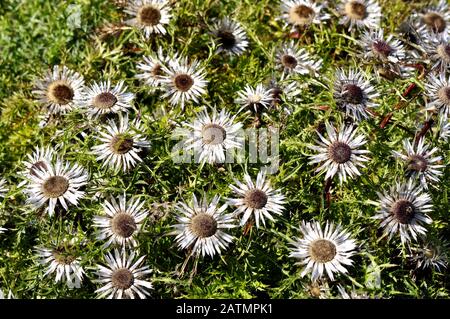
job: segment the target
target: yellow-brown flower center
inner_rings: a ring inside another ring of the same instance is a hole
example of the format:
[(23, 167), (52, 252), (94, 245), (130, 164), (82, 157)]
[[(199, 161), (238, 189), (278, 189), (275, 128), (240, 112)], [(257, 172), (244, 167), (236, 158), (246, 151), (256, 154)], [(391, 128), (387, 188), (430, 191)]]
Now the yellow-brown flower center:
[(430, 259), (434, 258), (435, 254), (436, 254), (434, 250), (430, 248), (426, 248), (424, 251), (424, 255), (425, 257)]
[(174, 80), (174, 84), (175, 86), (179, 91), (186, 92), (193, 86), (194, 82), (193, 78), (190, 75), (186, 74), (179, 74), (175, 76)]
[(161, 17), (161, 13), (159, 9), (154, 7), (151, 5), (146, 5), (142, 7), (141, 7), (138, 12), (138, 20), (141, 25), (148, 26), (153, 26), (157, 25), (160, 21)]
[(47, 91), (47, 95), (50, 101), (57, 104), (64, 105), (65, 105), (73, 101), (74, 95), (74, 91), (70, 85), (64, 81), (60, 80), (54, 82), (50, 84)]
[(352, 150), (351, 147), (347, 144), (343, 142), (337, 141), (336, 141), (329, 145), (328, 150), (328, 155), (331, 160), (337, 163), (342, 164), (350, 160), (352, 154)]
[(122, 135), (118, 135), (114, 136), (110, 144), (110, 146), (113, 152), (117, 154), (124, 154), (129, 152), (133, 147), (134, 143), (133, 138)]
[(63, 265), (69, 265), (74, 261), (76, 260), (76, 257), (64, 247), (61, 247), (63, 246), (55, 248), (52, 252), (52, 254), (56, 262)]
[(111, 281), (113, 286), (118, 289), (124, 290), (128, 289), (133, 286), (134, 282), (134, 276), (132, 272), (129, 269), (125, 268), (119, 268), (121, 269), (114, 270), (112, 274)]
[(433, 12), (429, 12), (425, 14), (423, 18), (423, 22), (435, 32), (440, 33), (444, 31), (446, 27), (446, 22), (444, 18), (439, 13)]
[(314, 9), (308, 6), (304, 5), (299, 5), (291, 8), (288, 13), (289, 18), (288, 18), (290, 23), (298, 25), (306, 25), (311, 24), (315, 16), (315, 12)]
[(94, 97), (92, 104), (97, 108), (104, 109), (109, 109), (113, 107), (117, 102), (118, 101), (117, 97), (113, 94), (109, 92), (103, 92)]
[(202, 132), (202, 140), (204, 144), (211, 145), (215, 145), (222, 144), (225, 139), (226, 139), (226, 134), (227, 136), (225, 129), (221, 126), (217, 124), (208, 124), (203, 127)]
[(450, 87), (443, 87), (438, 90), (438, 96), (440, 101), (445, 104), (450, 105)]
[(244, 202), (248, 207), (256, 209), (259, 209), (264, 208), (268, 201), (268, 197), (267, 195), (264, 191), (257, 189), (252, 189), (247, 191), (244, 197)]
[(64, 194), (67, 190), (69, 187), (69, 182), (66, 177), (60, 176), (52, 176), (47, 179), (44, 182), (42, 186), (42, 191), (45, 196), (49, 198), (57, 198)]
[(394, 216), (397, 221), (402, 224), (406, 224), (410, 222), (413, 218), (415, 214), (415, 208), (413, 204), (408, 200), (404, 199), (399, 199), (393, 204), (391, 208), (391, 212)]
[(347, 16), (352, 19), (355, 20), (362, 20), (366, 18), (367, 14), (367, 10), (366, 6), (362, 3), (358, 1), (348, 1), (345, 5), (344, 10)]
[(113, 233), (119, 235), (120, 237), (127, 238), (131, 237), (136, 230), (137, 230), (137, 226), (134, 218), (130, 215), (126, 213), (118, 213), (112, 218), (111, 222), (111, 226)]
[(447, 63), (450, 63), (450, 44), (439, 44), (436, 50), (438, 56)]
[(201, 238), (205, 238), (213, 236), (217, 231), (217, 221), (210, 215), (205, 213), (201, 213), (196, 215), (191, 219), (190, 227), (191, 231), (196, 235)]
[(285, 68), (292, 69), (293, 69), (297, 66), (298, 62), (296, 58), (294, 56), (287, 54), (283, 54), (281, 58), (281, 62)]
[(336, 255), (336, 246), (335, 244), (328, 240), (323, 239), (319, 239), (314, 241), (310, 244), (309, 251), (310, 255), (313, 260), (320, 263), (325, 263), (330, 261), (333, 260)]

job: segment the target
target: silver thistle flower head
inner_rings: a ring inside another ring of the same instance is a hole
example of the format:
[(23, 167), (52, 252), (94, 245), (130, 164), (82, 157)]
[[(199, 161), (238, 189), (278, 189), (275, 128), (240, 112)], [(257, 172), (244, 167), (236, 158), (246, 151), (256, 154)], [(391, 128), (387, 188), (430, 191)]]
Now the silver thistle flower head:
[(179, 202), (176, 207), (178, 213), (176, 217), (178, 223), (173, 226), (174, 230), (170, 234), (176, 236), (176, 241), (180, 249), (190, 249), (190, 254), (198, 256), (201, 254), (203, 256), (208, 255), (212, 257), (217, 254), (221, 254), (224, 249), (225, 251), (234, 239), (233, 235), (228, 235), (227, 230), (236, 227), (234, 215), (225, 213), (227, 205), (218, 206), (220, 200), (220, 196), (215, 196), (210, 203), (204, 196), (199, 202), (194, 194), (191, 203)]
[(402, 243), (408, 243), (413, 240), (417, 240), (418, 235), (425, 236), (427, 229), (421, 224), (432, 224), (432, 219), (426, 214), (432, 211), (431, 196), (424, 192), (422, 187), (416, 186), (411, 179), (406, 183), (397, 183), (388, 190), (390, 191), (377, 192), (379, 199), (377, 204), (379, 208), (376, 215), (372, 218), (381, 220), (380, 227), (384, 229), (384, 233), (391, 239), (394, 235), (399, 234)]
[(404, 150), (406, 154), (395, 151), (393, 151), (394, 156), (404, 161), (406, 166), (406, 172), (408, 177), (413, 178), (418, 178), (421, 184), (426, 190), (428, 187), (428, 182), (434, 183), (438, 182), (440, 177), (443, 173), (442, 169), (446, 166), (445, 165), (437, 164), (442, 160), (442, 156), (433, 156), (439, 149), (435, 147), (431, 149), (429, 144), (424, 143), (426, 138), (422, 137), (415, 147), (407, 138), (403, 142)]
[(360, 135), (356, 136), (357, 130), (355, 127), (342, 125), (338, 132), (330, 123), (326, 122), (325, 127), (329, 138), (325, 138), (321, 133), (317, 132), (320, 140), (316, 140), (316, 145), (310, 145), (309, 148), (318, 152), (318, 154), (310, 156), (309, 164), (321, 163), (316, 172), (326, 173), (325, 179), (331, 178), (337, 174), (341, 183), (347, 180), (347, 176), (351, 178), (361, 175), (358, 167), (365, 167), (364, 163), (369, 161), (369, 158), (364, 155), (370, 151), (359, 148), (366, 143), (364, 136)]
[(326, 274), (330, 280), (334, 280), (334, 274), (344, 274), (348, 272), (345, 266), (351, 266), (354, 261), (350, 258), (355, 254), (356, 242), (351, 237), (350, 233), (345, 230), (339, 225), (327, 222), (323, 230), (319, 222), (304, 222), (303, 220), (299, 230), (302, 236), (294, 239), (292, 245), (290, 257), (299, 259), (298, 263), (305, 266), (301, 274), (302, 277), (311, 272), (311, 277), (312, 281), (319, 279)]
[(244, 175), (244, 183), (241, 182), (235, 179), (236, 186), (230, 184), (230, 187), (238, 198), (228, 198), (228, 205), (236, 207), (234, 213), (237, 216), (243, 214), (240, 224), (241, 226), (245, 225), (252, 216), (255, 221), (258, 229), (261, 224), (266, 225), (266, 218), (273, 222), (275, 221), (272, 214), (281, 215), (284, 208), (285, 200), (285, 196), (281, 194), (281, 190), (272, 188), (272, 187), (264, 172), (260, 171), (257, 176), (256, 183), (252, 181), (251, 177), (247, 174)]

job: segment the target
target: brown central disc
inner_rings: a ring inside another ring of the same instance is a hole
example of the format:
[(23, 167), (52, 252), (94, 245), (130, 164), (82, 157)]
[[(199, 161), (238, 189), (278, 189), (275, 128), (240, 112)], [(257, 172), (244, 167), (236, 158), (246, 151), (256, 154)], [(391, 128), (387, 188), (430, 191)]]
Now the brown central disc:
[(114, 136), (111, 142), (111, 147), (113, 151), (117, 154), (124, 154), (128, 152), (133, 148), (134, 142), (132, 138), (119, 135), (115, 135), (117, 136)]
[(186, 74), (179, 74), (175, 76), (174, 81), (175, 87), (180, 91), (185, 92), (187, 91), (193, 86), (194, 82), (193, 78), (190, 75)]
[(127, 238), (131, 237), (136, 230), (137, 230), (137, 226), (135, 221), (133, 217), (130, 215), (126, 213), (118, 213), (113, 217), (111, 221), (111, 225), (113, 233), (114, 233), (120, 236), (120, 237)]
[(444, 18), (439, 14), (435, 12), (429, 12), (424, 15), (423, 20), (426, 25), (431, 28), (434, 32), (439, 33), (443, 32), (445, 30), (446, 26), (446, 22)]
[(344, 87), (344, 91), (343, 98), (347, 103), (356, 104), (360, 104), (363, 102), (364, 98), (364, 94), (362, 89), (358, 86), (354, 84), (346, 84)]
[(422, 172), (426, 170), (428, 166), (428, 162), (423, 156), (419, 155), (413, 155), (408, 158), (408, 166), (407, 166), (409, 170), (413, 170), (418, 172)]
[(45, 181), (42, 186), (42, 190), (45, 196), (51, 198), (57, 198), (64, 194), (67, 190), (69, 187), (69, 183), (67, 179), (65, 177), (61, 176), (52, 176), (45, 180)]
[(436, 51), (439, 57), (445, 61), (446, 63), (450, 63), (450, 44), (441, 44), (437, 47)]
[(289, 69), (293, 69), (297, 66), (298, 62), (296, 58), (294, 56), (286, 54), (285, 54), (281, 57), (281, 61), (283, 65), (283, 66)]
[(336, 255), (336, 245), (330, 241), (328, 240), (323, 239), (319, 239), (314, 241), (310, 244), (310, 248), (309, 250), (311, 258), (315, 261), (321, 263), (325, 263), (331, 261)]
[(49, 99), (55, 103), (63, 105), (70, 103), (73, 100), (74, 96), (74, 92), (72, 88), (67, 83), (60, 81), (58, 81), (53, 83), (49, 86), (48, 93)]
[(346, 15), (352, 19), (359, 20), (363, 20), (367, 15), (367, 10), (366, 6), (362, 3), (358, 1), (350, 1), (345, 4), (345, 8), (344, 8)]
[(350, 160), (352, 154), (352, 150), (350, 146), (347, 144), (342, 142), (336, 141), (329, 145), (328, 150), (328, 154), (330, 159), (337, 163), (342, 164)]
[(226, 31), (222, 30), (217, 33), (217, 36), (221, 45), (224, 49), (231, 50), (236, 44), (236, 39), (233, 33), (229, 31)]
[(117, 97), (113, 94), (109, 92), (103, 92), (99, 94), (93, 99), (93, 105), (98, 108), (103, 109), (109, 109), (113, 107), (117, 102), (118, 101)]
[(450, 87), (441, 87), (438, 92), (438, 96), (441, 102), (442, 102), (445, 104), (446, 104), (450, 105)]
[(390, 55), (393, 51), (392, 47), (386, 42), (381, 40), (377, 40), (379, 41), (375, 41), (372, 45), (373, 50), (377, 53), (381, 55), (386, 58)]
[(244, 198), (245, 205), (251, 208), (258, 209), (264, 208), (268, 201), (268, 197), (266, 193), (261, 190), (257, 189), (252, 189), (248, 191), (247, 191)]
[(299, 5), (295, 7), (295, 13), (301, 18), (305, 19), (309, 19), (314, 16), (315, 12), (311, 7), (304, 5)]
[(201, 213), (196, 215), (192, 218), (190, 225), (190, 227), (193, 233), (197, 235), (198, 237), (205, 238), (213, 236), (217, 231), (217, 221), (210, 215), (205, 213)]
[(226, 139), (226, 134), (227, 136), (225, 129), (221, 126), (217, 124), (208, 124), (203, 127), (202, 132), (202, 140), (204, 144), (211, 145), (215, 145), (222, 144), (225, 139)]
[(401, 199), (399, 200), (398, 200), (392, 205), (391, 212), (399, 223), (404, 224), (406, 224), (410, 222), (413, 218), (415, 214), (415, 207), (409, 200)]
[(129, 270), (125, 268), (121, 268), (113, 271), (111, 281), (112, 281), (112, 285), (116, 288), (124, 290), (128, 289), (133, 286), (134, 282), (134, 277), (133, 273)]
[(161, 17), (161, 13), (159, 9), (154, 7), (150, 5), (146, 6), (144, 6), (140, 8), (138, 14), (138, 18), (141, 24), (147, 26), (153, 26), (157, 25), (160, 21)]
[(58, 247), (52, 251), (52, 254), (55, 260), (60, 264), (66, 265), (70, 265), (74, 260), (75, 262), (76, 257), (68, 253), (64, 247)]
[(310, 24), (313, 20), (315, 16), (315, 12), (313, 8), (310, 7), (305, 5), (298, 5), (296, 6), (291, 8), (288, 13), (290, 23), (301, 25), (306, 25)]

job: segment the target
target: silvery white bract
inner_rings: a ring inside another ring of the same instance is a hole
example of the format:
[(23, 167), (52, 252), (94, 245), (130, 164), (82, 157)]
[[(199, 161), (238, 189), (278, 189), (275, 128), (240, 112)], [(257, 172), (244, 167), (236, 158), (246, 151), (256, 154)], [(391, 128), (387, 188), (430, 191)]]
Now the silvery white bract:
[(288, 74), (293, 73), (304, 75), (318, 76), (322, 63), (322, 59), (314, 58), (303, 48), (298, 47), (292, 40), (282, 46), (277, 52), (276, 56), (278, 68), (282, 69), (284, 73)]
[(431, 196), (423, 191), (422, 187), (416, 187), (411, 179), (409, 182), (404, 184), (398, 183), (390, 188), (389, 191), (377, 192), (379, 199), (379, 209), (373, 218), (381, 220), (380, 227), (384, 228), (384, 233), (388, 235), (390, 239), (399, 233), (402, 243), (407, 243), (413, 240), (417, 240), (417, 235), (426, 235), (426, 229), (420, 224), (432, 224), (432, 219), (425, 214), (432, 211)]
[(413, 14), (413, 19), (416, 20), (416, 24), (424, 28), (428, 34), (426, 35), (444, 39), (448, 39), (450, 34), (450, 9), (448, 5), (447, 0), (440, 0), (438, 4), (428, 7), (424, 8), (421, 12)]
[(15, 297), (12, 292), (10, 289), (8, 293), (6, 296), (2, 289), (0, 289), (0, 299), (15, 299)]
[(109, 201), (107, 200), (102, 204), (103, 210), (106, 216), (94, 216), (94, 226), (98, 228), (97, 235), (97, 239), (102, 241), (106, 240), (103, 246), (105, 249), (114, 243), (125, 247), (129, 246), (134, 247), (138, 245), (138, 243), (135, 238), (141, 230), (142, 223), (148, 214), (147, 210), (143, 209), (145, 202), (135, 199), (126, 200), (126, 195), (124, 194), (118, 197), (118, 201), (112, 196)]
[(124, 12), (134, 17), (124, 22), (127, 24), (142, 29), (144, 33), (145, 38), (150, 38), (152, 34), (166, 34), (166, 27), (169, 23), (172, 16), (170, 13), (169, 1), (165, 0), (130, 0)]
[(339, 22), (341, 24), (348, 25), (348, 29), (349, 31), (355, 28), (360, 29), (374, 29), (379, 28), (381, 19), (381, 8), (376, 0), (340, 0), (338, 10), (341, 15)]
[(143, 266), (145, 256), (140, 256), (136, 261), (137, 253), (134, 251), (127, 253), (125, 249), (120, 250), (117, 249), (103, 256), (107, 266), (97, 265), (97, 271), (94, 273), (99, 277), (93, 282), (104, 285), (95, 291), (98, 295), (98, 298), (117, 299), (135, 299), (136, 295), (141, 299), (145, 299), (150, 295), (149, 290), (153, 289), (152, 283), (143, 279), (153, 271), (147, 266)]
[(195, 60), (188, 64), (188, 58), (180, 58), (171, 62), (168, 66), (163, 66), (162, 68), (165, 74), (161, 79), (161, 81), (166, 91), (162, 97), (164, 98), (169, 97), (169, 102), (173, 105), (181, 105), (181, 108), (184, 109), (185, 104), (190, 101), (198, 103), (201, 96), (206, 94), (206, 87), (208, 82), (205, 78), (206, 76), (204, 68), (201, 66), (199, 61)]
[(44, 105), (51, 114), (59, 113), (63, 114), (74, 109), (75, 107), (79, 106), (83, 97), (84, 83), (83, 77), (78, 73), (69, 69), (65, 66), (59, 66), (57, 65), (36, 83), (36, 88), (31, 92), (37, 97), (39, 102)]
[(3, 178), (0, 178), (0, 197), (5, 197), (5, 196), (8, 191), (7, 185), (7, 181)]
[(438, 148), (435, 147), (430, 150), (430, 145), (425, 144), (425, 139), (423, 136), (415, 146), (407, 139), (403, 140), (403, 144), (406, 154), (395, 151), (393, 151), (394, 156), (398, 157), (406, 163), (407, 175), (411, 178), (418, 178), (421, 184), (426, 190), (428, 187), (428, 182), (438, 182), (440, 177), (443, 173), (442, 169), (445, 168), (445, 165), (436, 164), (442, 161), (442, 156), (437, 156), (433, 157), (433, 154), (437, 152)]
[(74, 238), (69, 240), (65, 239), (58, 244), (54, 243), (52, 248), (42, 247), (36, 247), (35, 250), (39, 259), (39, 264), (47, 267), (44, 276), (56, 273), (55, 280), (56, 283), (61, 282), (65, 282), (69, 289), (80, 288), (85, 273), (83, 268), (81, 265), (81, 258), (74, 252), (80, 243)]
[(416, 262), (416, 267), (420, 269), (431, 269), (440, 272), (446, 269), (448, 265), (449, 251), (449, 245), (446, 241), (441, 238), (435, 238), (429, 239), (427, 238), (424, 244), (417, 246), (409, 246), (409, 252), (410, 252), (408, 256), (412, 261)]
[(171, 54), (163, 53), (161, 45), (158, 49), (158, 51), (151, 54), (143, 57), (143, 61), (137, 64), (137, 68), (139, 72), (135, 77), (143, 82), (147, 85), (152, 88), (158, 88), (162, 86), (164, 73), (163, 69), (168, 68), (173, 61), (177, 61), (178, 57), (177, 53)]
[(123, 81), (119, 81), (114, 87), (109, 80), (104, 82), (94, 83), (86, 88), (82, 104), (89, 116), (95, 118), (101, 115), (110, 114), (116, 114), (122, 112), (127, 112), (132, 107), (132, 103), (134, 98), (134, 94), (127, 92), (127, 87)]
[(29, 177), (29, 182), (24, 192), (29, 196), (27, 201), (37, 208), (39, 208), (48, 202), (48, 206), (44, 210), (51, 216), (54, 214), (56, 205), (59, 203), (67, 212), (69, 205), (73, 205), (77, 206), (80, 199), (84, 197), (85, 193), (81, 188), (87, 184), (89, 176), (85, 169), (77, 164), (72, 164), (57, 159), (54, 164), (50, 163), (46, 163), (46, 167), (39, 167), (34, 170), (34, 174)]
[(440, 116), (439, 125), (439, 137), (445, 141), (446, 141), (449, 139), (450, 135), (450, 117), (448, 117)]
[(198, 114), (197, 118), (194, 123), (184, 122), (182, 128), (178, 130), (178, 134), (184, 137), (185, 150), (194, 150), (194, 155), (198, 158), (199, 162), (206, 162), (210, 164), (217, 163), (224, 163), (226, 159), (226, 154), (233, 149), (240, 150), (243, 146), (243, 139), (242, 124), (235, 121), (235, 116), (232, 116), (224, 110), (219, 113), (214, 109), (211, 115), (205, 110)]
[(284, 208), (285, 200), (285, 196), (281, 194), (280, 190), (272, 188), (269, 180), (266, 180), (266, 175), (264, 172), (260, 171), (257, 176), (255, 184), (247, 173), (244, 176), (244, 184), (235, 179), (234, 181), (237, 186), (229, 185), (237, 197), (228, 199), (228, 205), (236, 207), (234, 213), (236, 216), (243, 215), (240, 224), (242, 226), (246, 224), (249, 219), (252, 215), (259, 229), (261, 222), (265, 227), (266, 223), (265, 220), (266, 218), (274, 222), (275, 220), (271, 214), (281, 215)]
[(324, 275), (324, 270), (329, 279), (333, 281), (335, 273), (346, 274), (347, 270), (345, 266), (349, 266), (353, 264), (351, 257), (355, 254), (356, 244), (354, 240), (350, 238), (350, 233), (342, 229), (340, 225), (336, 226), (332, 223), (327, 222), (323, 231), (319, 222), (305, 222), (303, 221), (299, 229), (302, 236), (295, 239), (292, 245), (290, 257), (299, 259), (299, 264), (305, 266), (301, 274), (302, 277), (311, 272), (311, 277), (312, 281), (319, 279)]
[(124, 173), (134, 167), (137, 163), (143, 161), (139, 155), (143, 148), (147, 148), (150, 147), (150, 143), (145, 139), (142, 133), (141, 122), (138, 118), (130, 123), (127, 114), (123, 115), (119, 115), (119, 121), (118, 126), (114, 120), (109, 120), (107, 125), (100, 131), (97, 137), (101, 144), (92, 147), (92, 151), (96, 156), (97, 161), (102, 161), (102, 167), (108, 166), (113, 170), (117, 171), (122, 170)]
[(244, 108), (248, 108), (249, 111), (259, 112), (263, 110), (269, 108), (272, 102), (272, 90), (266, 88), (263, 84), (258, 84), (255, 89), (247, 84), (244, 89), (238, 92), (238, 97), (235, 102), (241, 105), (241, 107), (238, 112), (242, 111)]
[(368, 109), (377, 107), (379, 105), (373, 100), (380, 96), (379, 94), (371, 84), (366, 75), (360, 71), (353, 69), (349, 69), (348, 73), (342, 69), (338, 69), (335, 76), (333, 92), (333, 96), (336, 102), (337, 107), (347, 115), (358, 121), (372, 117)]
[(208, 255), (212, 257), (217, 254), (221, 254), (222, 251), (227, 249), (230, 243), (233, 241), (234, 237), (228, 234), (226, 231), (237, 226), (233, 214), (226, 214), (227, 204), (218, 207), (220, 197), (215, 195), (210, 204), (204, 196), (199, 203), (195, 195), (193, 195), (193, 199), (191, 205), (184, 202), (179, 202), (176, 207), (177, 212), (176, 219), (178, 223), (173, 226), (174, 230), (170, 234), (176, 236), (176, 241), (180, 249), (189, 249), (191, 255)]
[(394, 39), (393, 35), (389, 35), (386, 39), (384, 35), (383, 29), (376, 29), (374, 30), (366, 30), (362, 35), (358, 42), (363, 50), (362, 56), (365, 60), (369, 61), (373, 61), (373, 60), (385, 63), (398, 63), (406, 58), (406, 53), (403, 44), (398, 40)]
[(42, 170), (47, 170), (47, 166), (52, 163), (55, 156), (55, 152), (52, 148), (48, 147), (39, 147), (37, 146), (32, 153), (28, 153), (25, 160), (24, 159), (22, 163), (25, 168), (20, 174), (24, 179), (19, 185), (19, 187), (23, 186), (31, 177), (36, 175), (35, 170), (41, 169)]
[(291, 29), (295, 30), (295, 27), (303, 27), (308, 26), (312, 24), (321, 24), (326, 20), (330, 19), (330, 14), (323, 12), (324, 4), (318, 3), (308, 0), (281, 0), (281, 6), (282, 18), (285, 20), (286, 24), (292, 25), (294, 27)]
[[(430, 35), (425, 38), (423, 43), (423, 47), (431, 62), (431, 68), (432, 72), (439, 73), (440, 81), (435, 84), (439, 85), (439, 82), (443, 83), (441, 78), (446, 75), (444, 74), (449, 71), (450, 63), (450, 38), (446, 39), (440, 38), (433, 35)], [(431, 77), (431, 78), (433, 82), (433, 78)]]
[[(297, 82), (297, 81), (289, 79), (281, 80), (277, 81), (276, 79), (272, 78), (269, 83), (269, 88), (272, 92), (272, 104), (275, 105), (288, 102), (293, 104), (299, 102), (299, 96), (302, 92), (302, 91)], [(291, 110), (286, 110), (288, 114), (291, 114)]]
[(355, 136), (357, 132), (356, 127), (352, 126), (347, 127), (343, 124), (338, 132), (330, 123), (326, 122), (326, 129), (328, 136), (327, 140), (321, 133), (317, 132), (320, 140), (315, 140), (316, 144), (307, 147), (318, 152), (318, 154), (310, 156), (309, 164), (322, 163), (314, 172), (326, 172), (325, 179), (331, 178), (337, 174), (341, 183), (347, 180), (347, 176), (353, 178), (361, 174), (357, 166), (365, 168), (364, 163), (370, 160), (364, 154), (371, 153), (367, 150), (360, 149), (360, 147), (366, 143), (364, 136), (362, 135)]
[(218, 53), (226, 53), (230, 55), (240, 55), (244, 53), (249, 45), (246, 33), (239, 22), (232, 20), (229, 18), (224, 18), (215, 23), (212, 30), (212, 34), (213, 34), (217, 43), (218, 47), (216, 51)]
[(429, 98), (427, 102), (426, 110), (435, 110), (439, 112), (442, 117), (447, 118), (450, 116), (450, 77), (446, 77), (446, 73), (441, 71), (438, 75), (430, 74), (428, 80), (425, 84), (425, 93)]

